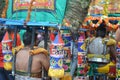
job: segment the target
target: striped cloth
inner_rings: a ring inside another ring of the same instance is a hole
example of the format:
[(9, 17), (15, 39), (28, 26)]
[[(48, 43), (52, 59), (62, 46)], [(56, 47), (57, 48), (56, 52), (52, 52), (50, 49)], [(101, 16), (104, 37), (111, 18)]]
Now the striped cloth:
[(15, 78), (15, 80), (43, 80), (40, 78), (35, 78), (27, 76), (16, 75)]

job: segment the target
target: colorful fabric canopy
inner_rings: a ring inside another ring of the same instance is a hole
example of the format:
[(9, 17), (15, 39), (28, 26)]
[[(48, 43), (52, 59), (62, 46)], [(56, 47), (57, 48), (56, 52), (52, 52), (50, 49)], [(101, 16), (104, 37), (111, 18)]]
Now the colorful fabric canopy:
[[(64, 16), (65, 9), (67, 0), (34, 0), (31, 13), (30, 14), (30, 21), (35, 22), (46, 22), (57, 23), (61, 23)], [(31, 4), (31, 1), (33, 0), (9, 0), (9, 3), (7, 13), (7, 18), (15, 20), (26, 20), (26, 18), (28, 14), (28, 10)]]

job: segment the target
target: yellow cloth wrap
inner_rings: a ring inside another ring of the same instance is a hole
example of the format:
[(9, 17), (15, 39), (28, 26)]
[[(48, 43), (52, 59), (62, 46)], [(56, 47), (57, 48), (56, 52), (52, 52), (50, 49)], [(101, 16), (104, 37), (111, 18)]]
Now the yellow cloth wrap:
[(12, 62), (4, 62), (4, 69), (7, 70), (12, 70)]
[(22, 45), (21, 45), (13, 48), (12, 49), (12, 53), (15, 54), (15, 50), (17, 52), (23, 48), (25, 47)]
[(100, 73), (108, 73), (109, 71), (110, 66), (115, 66), (115, 63), (111, 62), (106, 65), (102, 67), (100, 67), (96, 70)]
[(115, 71), (117, 72), (116, 75), (117, 77), (120, 76), (120, 70)]
[(104, 59), (110, 60), (110, 54), (102, 55), (97, 54), (93, 54), (89, 53), (91, 54), (87, 54), (87, 58), (95, 58), (93, 57), (98, 58), (106, 58)]
[(96, 38), (92, 37), (94, 38), (87, 38), (84, 42), (84, 43), (80, 48), (84, 50), (85, 52), (87, 45), (88, 42), (91, 42)]
[(72, 80), (72, 76), (70, 74), (66, 74), (61, 78), (59, 79), (61, 80)]
[(61, 69), (55, 69), (49, 68), (48, 75), (53, 78), (62, 78), (64, 75), (64, 69), (63, 68)]
[(118, 44), (117, 43), (114, 39), (109, 39), (108, 43), (107, 41), (107, 46), (114, 45)]
[(38, 54), (43, 53), (47, 55), (48, 55), (48, 51), (46, 49), (42, 48), (36, 48), (38, 49), (30, 50), (30, 54), (34, 55)]

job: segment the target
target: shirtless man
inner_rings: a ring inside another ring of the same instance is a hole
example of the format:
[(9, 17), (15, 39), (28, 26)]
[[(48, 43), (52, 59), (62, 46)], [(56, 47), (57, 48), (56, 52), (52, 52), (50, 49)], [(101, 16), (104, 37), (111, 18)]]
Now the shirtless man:
[(32, 38), (31, 34), (32, 36), (32, 33), (30, 32), (26, 32), (23, 36), (23, 38), (24, 48), (19, 51), (16, 56), (16, 75), (15, 80), (41, 80), (41, 76), (42, 68), (43, 66), (46, 70), (47, 72), (49, 68), (49, 59), (47, 55), (43, 53), (38, 53), (40, 54), (33, 55), (32, 65), (31, 70), (31, 75), (29, 78), (28, 73), (28, 65), (30, 53), (30, 46)]
[[(116, 51), (115, 47), (116, 45), (116, 41), (113, 39), (106, 37), (106, 24), (102, 23), (101, 23), (96, 30), (96, 33), (95, 37), (90, 38), (86, 39), (85, 44), (87, 40), (87, 50), (86, 48), (87, 52), (87, 56), (88, 64), (90, 65), (90, 69), (88, 73), (90, 77), (90, 80), (93, 80), (93, 76), (95, 75), (90, 73), (96, 73), (97, 70), (101, 75), (101, 73), (104, 74), (108, 74), (109, 70), (106, 70), (107, 67), (107, 69), (111, 67), (107, 66), (109, 67), (106, 66), (110, 64), (110, 63), (115, 64), (116, 60)], [(104, 79), (100, 76), (100, 79), (98, 80), (107, 80), (105, 76)], [(106, 67), (104, 68), (100, 69), (102, 68), (100, 67)], [(116, 80), (114, 79), (109, 79), (112, 80)], [(97, 68), (95, 67), (97, 64)], [(114, 73), (113, 74), (114, 76)]]

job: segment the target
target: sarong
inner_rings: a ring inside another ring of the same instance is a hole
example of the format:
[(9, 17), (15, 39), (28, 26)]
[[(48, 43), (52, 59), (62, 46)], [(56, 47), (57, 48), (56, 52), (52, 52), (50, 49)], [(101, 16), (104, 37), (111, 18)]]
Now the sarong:
[(43, 80), (40, 78), (35, 78), (27, 76), (16, 75), (15, 78), (15, 80)]

